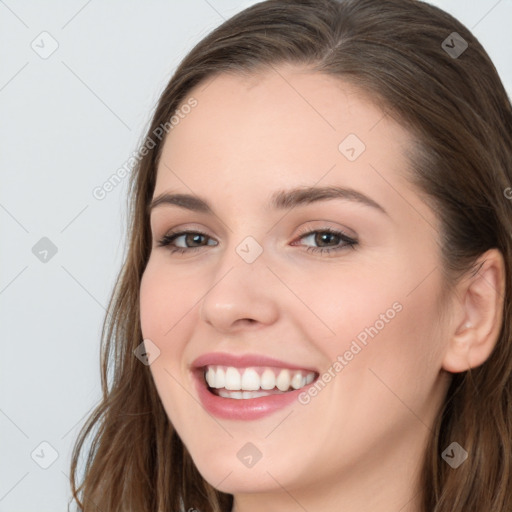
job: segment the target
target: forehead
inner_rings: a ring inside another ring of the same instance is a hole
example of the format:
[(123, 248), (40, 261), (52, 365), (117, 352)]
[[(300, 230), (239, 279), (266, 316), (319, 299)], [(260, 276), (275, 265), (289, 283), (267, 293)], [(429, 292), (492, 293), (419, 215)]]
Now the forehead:
[(261, 197), (268, 197), (273, 190), (294, 184), (310, 186), (322, 181), (321, 185), (336, 184), (366, 190), (381, 198), (395, 194), (386, 178), (396, 181), (409, 166), (403, 151), (411, 139), (410, 134), (387, 115), (364, 93), (354, 85), (334, 77), (291, 66), (283, 66), (248, 75), (222, 73), (198, 85), (183, 99), (182, 106), (192, 97), (198, 104), (182, 115), (179, 124), (171, 130), (165, 141), (158, 171), (155, 195), (171, 188), (188, 193), (236, 195), (242, 201), (258, 197), (258, 191), (262, 192)]
[(271, 150), (283, 142), (290, 142), (296, 151), (314, 149), (320, 151), (333, 148), (337, 151), (340, 140), (350, 133), (356, 134), (361, 140), (373, 138), (369, 132), (384, 120), (384, 130), (380, 130), (380, 137), (385, 133), (395, 140), (404, 140), (408, 135), (404, 129), (386, 116), (369, 95), (350, 83), (332, 76), (287, 65), (279, 68), (266, 69), (249, 75), (245, 74), (222, 73), (195, 87), (186, 97), (194, 97), (199, 104), (167, 138), (182, 142), (194, 142), (198, 144), (208, 144), (208, 149), (218, 148), (224, 152), (226, 148), (246, 148), (249, 144), (254, 148), (265, 144), (267, 150)]

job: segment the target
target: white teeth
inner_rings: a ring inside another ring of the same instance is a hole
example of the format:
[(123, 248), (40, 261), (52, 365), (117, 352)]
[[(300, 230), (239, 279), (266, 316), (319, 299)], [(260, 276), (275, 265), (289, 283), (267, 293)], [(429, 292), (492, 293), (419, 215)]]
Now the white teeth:
[(218, 368), (215, 373), (215, 388), (224, 388), (225, 386), (226, 379), (225, 375), (225, 371), (221, 368)]
[(216, 373), (212, 368), (208, 368), (207, 372), (206, 373), (206, 380), (209, 386), (213, 388), (217, 387), (215, 385), (216, 378), (215, 377)]
[(218, 395), (224, 398), (245, 399), (256, 398), (270, 395), (269, 393), (261, 391), (257, 392), (258, 391), (231, 391), (219, 390)]
[(304, 377), (299, 373), (295, 373), (291, 381), (291, 385), (294, 389), (298, 389), (304, 386), (306, 381), (305, 377)]
[(224, 387), (228, 390), (242, 390), (241, 383), (241, 376), (239, 372), (236, 368), (232, 367), (228, 367), (226, 371), (225, 378), (225, 383)]
[(276, 382), (276, 386), (279, 390), (284, 391), (288, 390), (290, 386), (291, 377), (290, 375), (290, 371), (286, 369), (282, 369), (277, 378)]
[(273, 389), (275, 386), (275, 376), (273, 371), (272, 370), (267, 368), (263, 372), (261, 376), (261, 389), (268, 390)]
[(243, 392), (239, 391), (233, 391), (229, 392), (222, 390), (224, 391), (219, 391), (219, 396), (223, 396), (225, 398), (243, 399)]
[(210, 388), (219, 389), (218, 395), (230, 398), (255, 398), (261, 396), (265, 396), (271, 393), (262, 393), (262, 390), (280, 392), (286, 392), (290, 390), (297, 390), (312, 382), (315, 378), (315, 372), (307, 372), (304, 370), (293, 370), (268, 367), (263, 368), (259, 367), (251, 367), (243, 369), (216, 365), (206, 366), (205, 379)]
[(260, 389), (260, 379), (256, 371), (252, 368), (247, 368), (244, 372), (242, 376), (241, 383), (241, 389), (245, 390), (252, 391)]

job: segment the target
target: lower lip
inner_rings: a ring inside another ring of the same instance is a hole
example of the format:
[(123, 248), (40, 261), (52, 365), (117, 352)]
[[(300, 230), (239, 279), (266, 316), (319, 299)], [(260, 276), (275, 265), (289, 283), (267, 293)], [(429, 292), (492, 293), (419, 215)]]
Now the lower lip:
[(262, 418), (284, 408), (298, 399), (298, 395), (306, 390), (309, 386), (314, 384), (315, 381), (308, 385), (300, 389), (284, 393), (249, 399), (240, 399), (224, 398), (211, 393), (208, 389), (201, 370), (193, 372), (195, 382), (199, 397), (206, 410), (217, 417), (224, 419), (239, 420), (254, 420)]

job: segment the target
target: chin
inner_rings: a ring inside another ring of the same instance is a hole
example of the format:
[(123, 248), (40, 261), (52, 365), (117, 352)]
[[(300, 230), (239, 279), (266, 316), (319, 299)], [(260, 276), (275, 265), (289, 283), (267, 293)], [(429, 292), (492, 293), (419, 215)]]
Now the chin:
[(282, 479), (277, 476), (275, 481), (265, 470), (254, 473), (255, 469), (251, 470), (247, 470), (233, 469), (224, 471), (220, 471), (218, 467), (211, 467), (206, 474), (200, 473), (207, 482), (221, 492), (232, 494), (241, 494), (262, 493), (275, 491), (281, 487), (276, 480), (282, 484)]
[(198, 459), (193, 460), (202, 477), (211, 485), (218, 490), (230, 494), (274, 492), (282, 489), (281, 485), (287, 488), (293, 486), (292, 481), (295, 476), (290, 474), (290, 459), (282, 458), (288, 468), (286, 472), (284, 467), (277, 467), (269, 457), (265, 461), (264, 456), (251, 467), (247, 467), (237, 458), (236, 451), (231, 454), (226, 454), (218, 456), (214, 453), (203, 455)]

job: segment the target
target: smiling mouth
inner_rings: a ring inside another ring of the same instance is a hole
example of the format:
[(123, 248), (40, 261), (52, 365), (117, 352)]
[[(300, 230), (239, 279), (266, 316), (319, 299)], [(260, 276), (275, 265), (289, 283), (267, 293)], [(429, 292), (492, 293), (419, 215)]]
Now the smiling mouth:
[(208, 390), (213, 394), (222, 398), (243, 399), (257, 398), (297, 391), (314, 382), (319, 376), (318, 372), (303, 370), (296, 370), (273, 367), (259, 367), (255, 366), (243, 368), (219, 365), (208, 365), (202, 368), (203, 379)]

